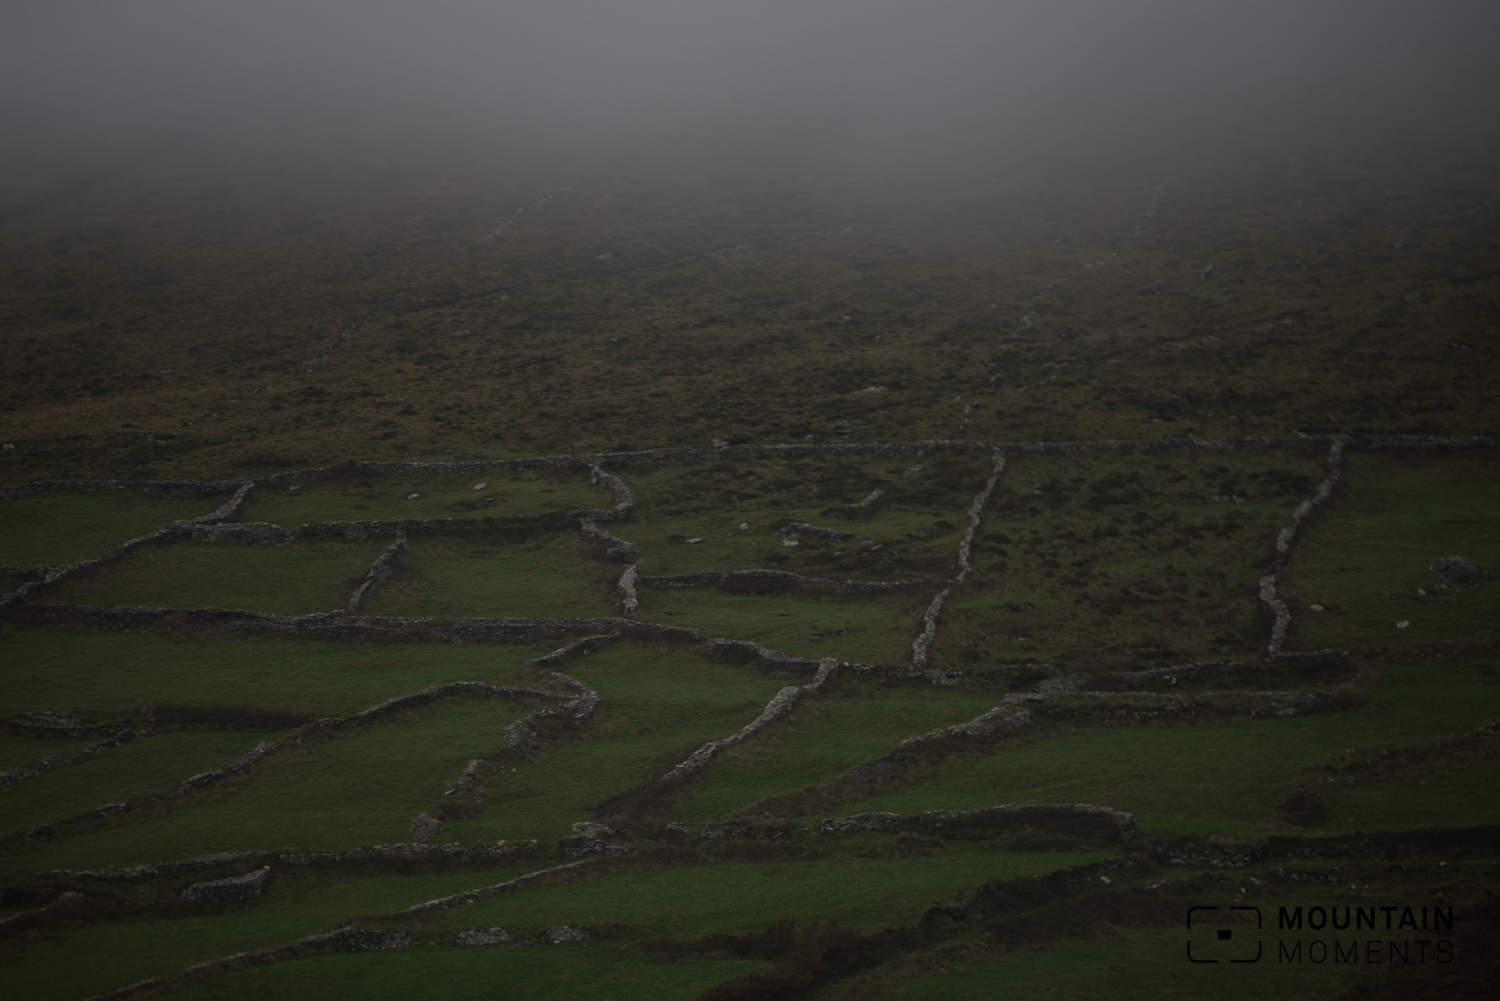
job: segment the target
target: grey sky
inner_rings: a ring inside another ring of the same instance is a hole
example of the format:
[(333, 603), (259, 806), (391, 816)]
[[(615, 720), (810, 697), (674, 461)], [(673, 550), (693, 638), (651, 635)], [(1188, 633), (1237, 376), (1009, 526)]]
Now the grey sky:
[(1263, 142), (1330, 135), (1377, 140), (1478, 136), (1492, 129), (1500, 108), (1500, 61), (1492, 57), (1500, 6), (1492, 2), (1081, 0), (1018, 2), (851, 0), (550, 0), (546, 2), (280, 2), (11, 0), (0, 13), (0, 128), (5, 136), (0, 169), (30, 171), (89, 166), (181, 138), (253, 150), (270, 162), (314, 148), (349, 153), (414, 150), (568, 157), (695, 147), (729, 157), (765, 154), (876, 165), (1057, 156), (1110, 159), (1180, 141)]

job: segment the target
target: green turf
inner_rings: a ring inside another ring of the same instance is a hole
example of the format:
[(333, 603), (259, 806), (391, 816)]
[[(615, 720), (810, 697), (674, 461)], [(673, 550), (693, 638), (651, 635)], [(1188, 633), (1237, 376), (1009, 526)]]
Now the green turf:
[(413, 533), (410, 549), (401, 555), (392, 578), (379, 587), (365, 607), (365, 614), (411, 616), (488, 616), (593, 617), (617, 615), (615, 585), (623, 566), (598, 559), (594, 548), (575, 533), (565, 532), (513, 543), (492, 537), (463, 537)]
[[(263, 739), (285, 738), (281, 734), (254, 735), (194, 731), (165, 733), (97, 754), (81, 756), (77, 761), (0, 790), (0, 811), (5, 815), (4, 834), (18, 834), (37, 824), (55, 823), (119, 801), (139, 802), (145, 796), (172, 791), (184, 780), (196, 774), (227, 765)], [(31, 867), (23, 859), (32, 852), (45, 852), (70, 843), (69, 837), (56, 842), (18, 849), (5, 859), (6, 868)]]
[(79, 495), (34, 495), (0, 500), (0, 522), (6, 529), (0, 536), (0, 564), (62, 563), (98, 557), (123, 542), (149, 533), (173, 521), (203, 515), (214, 509), (224, 498), (149, 497), (132, 494), (99, 494)]
[(838, 659), (864, 663), (892, 664), (910, 659), (912, 639), (921, 631), (920, 618), (933, 595), (922, 588), (905, 589), (882, 596), (853, 598), (806, 591), (760, 595), (734, 594), (710, 588), (640, 588), (643, 619), (698, 629), (710, 636), (754, 641), (776, 650), (805, 657)]
[[(1134, 813), (1143, 832), (1157, 836), (1198, 832), (1240, 837), (1266, 833), (1281, 796), (1293, 782), (1319, 774), (1318, 767), (1346, 747), (1383, 748), (1460, 736), (1500, 713), (1500, 690), (1473, 665), (1443, 666), (1390, 667), (1368, 710), (1283, 719), (1244, 719), (1209, 725), (1175, 726), (1097, 725), (1059, 728), (1016, 748), (996, 750), (978, 757), (950, 757), (923, 779), (895, 791), (850, 802), (839, 808), (840, 813), (976, 808), (1006, 802), (1088, 802)], [(1472, 781), (1463, 795), (1415, 800), (1361, 793), (1349, 797), (1349, 809), (1340, 810), (1344, 795), (1335, 791), (1332, 816), (1320, 832), (1500, 822), (1500, 809), (1492, 797), (1474, 795)]]
[[(1066, 664), (1151, 668), (1185, 661), (1253, 657), (1264, 645), (1265, 630), (1256, 601), (1257, 581), (1268, 566), (1275, 536), (1321, 477), (1322, 454), (1315, 450), (1190, 452), (1158, 457), (1120, 454), (1012, 456), (975, 550), (973, 587), (954, 597), (944, 613), (944, 634), (933, 655), (938, 666), (961, 669), (1000, 661), (1036, 660)], [(1241, 497), (1242, 502), (1210, 498)]]
[[(0, 717), (44, 709), (98, 714), (105, 720), (154, 704), (237, 704), (318, 715), (347, 716), (399, 694), (454, 680), (496, 680), (522, 684), (533, 684), (529, 674), (518, 679), (509, 677), (526, 660), (556, 648), (562, 642), (519, 645), (466, 644), (344, 643), (303, 639), (182, 637), (132, 634), (94, 634), (56, 629), (16, 628), (0, 633), (0, 659), (5, 683), (0, 689)], [(51, 748), (54, 742), (28, 741), (39, 748)]]
[(38, 600), (65, 604), (192, 608), (216, 607), (264, 612), (303, 613), (341, 609), (387, 543), (376, 542), (292, 544), (187, 543), (139, 549), (110, 564), (84, 573), (42, 593)]
[[(1500, 573), (1500, 459), (1490, 450), (1450, 455), (1411, 454), (1395, 452), (1352, 452), (1346, 459), (1344, 479), (1327, 508), (1310, 523), (1291, 560), (1280, 592), (1294, 615), (1289, 646), (1295, 650), (1477, 640), (1500, 635), (1500, 583), (1462, 592), (1436, 590), (1428, 566), (1441, 557), (1458, 554)], [(1310, 610), (1312, 603), (1324, 606), (1321, 613)]]
[[(257, 491), (247, 503), (238, 520), (248, 522), (270, 522), (290, 527), (319, 522), (494, 517), (515, 517), (613, 507), (614, 498), (608, 491), (590, 484), (586, 468), (566, 470), (500, 471), (471, 474), (361, 471), (339, 471), (299, 478)], [(483, 482), (483, 490), (472, 489)]]
[(719, 817), (765, 796), (821, 782), (840, 774), (864, 760), (884, 754), (903, 738), (974, 718), (994, 706), (994, 700), (961, 690), (935, 687), (920, 679), (897, 684), (849, 680), (831, 687), (827, 694), (804, 698), (791, 716), (751, 741), (723, 752), (692, 785), (689, 795), (674, 807), (673, 818), (692, 824)]

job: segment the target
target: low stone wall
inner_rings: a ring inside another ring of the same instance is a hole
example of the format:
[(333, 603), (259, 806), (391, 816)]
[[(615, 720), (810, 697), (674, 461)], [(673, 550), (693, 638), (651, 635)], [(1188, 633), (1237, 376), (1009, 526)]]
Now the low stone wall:
[(597, 520), (618, 522), (627, 520), (633, 511), (633, 495), (622, 479), (606, 472), (596, 464), (590, 464), (591, 481), (594, 485), (603, 487), (611, 492), (616, 502), (612, 510)]
[(193, 525), (187, 536), (196, 542), (253, 544), (258, 543), (283, 544), (295, 541), (297, 533), (271, 523), (217, 523)]
[(179, 895), (185, 900), (228, 902), (242, 902), (255, 899), (262, 895), (270, 875), (270, 867), (266, 866), (243, 875), (191, 884)]
[(1107, 842), (1115, 842), (1132, 838), (1137, 832), (1134, 815), (1098, 805), (1076, 804), (1009, 804), (971, 810), (939, 810), (908, 816), (892, 813), (871, 813), (825, 818), (818, 826), (818, 834), (828, 835), (861, 830), (873, 830), (886, 832), (913, 831), (942, 836), (982, 833), (998, 833), (1027, 828), (1040, 829)]
[(620, 632), (584, 637), (550, 654), (527, 661), (523, 666), (536, 669), (559, 667), (577, 658), (607, 649), (621, 638)]
[(997, 448), (992, 452), (992, 473), (971, 505), (960, 541), (958, 552), (958, 563), (959, 571), (954, 582), (960, 584), (964, 583), (968, 575), (972, 570), (970, 559), (974, 539), (982, 522), (983, 513), (990, 502), (1001, 478), (1005, 467), (1005, 459), (1003, 451)]
[(1272, 658), (1280, 653), (1285, 642), (1292, 619), (1288, 608), (1277, 592), (1282, 575), (1290, 558), (1293, 544), (1301, 527), (1314, 512), (1326, 503), (1341, 478), (1342, 468), (1343, 441), (1335, 438), (1330, 445), (1325, 476), (1312, 497), (1297, 508), (1289, 525), (1280, 530), (1275, 541), (1275, 554), (1271, 572), (1259, 580), (1259, 599), (1272, 613), (1274, 620), (1266, 654)]
[(734, 734), (722, 740), (711, 741), (700, 747), (658, 781), (663, 782), (679, 781), (702, 771), (717, 754), (749, 738), (771, 723), (790, 713), (804, 695), (820, 692), (827, 680), (837, 672), (838, 664), (834, 659), (820, 661), (813, 681), (805, 685), (784, 687), (776, 694), (757, 718)]
[(408, 548), (407, 538), (404, 532), (398, 531), (396, 538), (373, 563), (367, 572), (364, 580), (351, 596), (344, 610), (349, 614), (358, 614), (377, 586), (391, 576), (394, 562), (400, 554)]
[(617, 537), (600, 527), (592, 520), (584, 519), (579, 522), (584, 539), (604, 546), (606, 558), (629, 564), (636, 564), (640, 562), (638, 551), (632, 543)]
[(324, 726), (337, 726), (345, 724), (364, 724), (389, 714), (428, 704), (441, 699), (460, 696), (497, 696), (507, 698), (539, 698), (558, 701), (571, 701), (574, 697), (544, 690), (498, 686), (476, 681), (456, 681), (428, 687), (422, 690), (388, 699), (346, 719), (328, 718), (317, 721)]
[(201, 773), (193, 776), (181, 783), (178, 788), (178, 792), (185, 792), (215, 783), (231, 776), (244, 773), (268, 755), (278, 749), (279, 745), (275, 742), (263, 741), (224, 768)]
[(867, 521), (876, 513), (885, 507), (888, 501), (888, 496), (885, 490), (877, 488), (859, 502), (845, 505), (845, 516), (847, 521)]
[(922, 618), (923, 630), (913, 643), (911, 664), (914, 672), (925, 672), (928, 668), (928, 654), (936, 636), (937, 620), (949, 591), (945, 589), (937, 594), (930, 603)]
[(720, 638), (706, 640), (709, 656), (731, 660), (752, 661), (760, 667), (768, 669), (819, 670), (826, 661), (786, 654), (749, 641)]
[(1001, 733), (1021, 729), (1031, 724), (1030, 712), (1003, 705), (995, 707), (972, 720), (905, 738), (883, 756), (863, 763), (820, 787), (827, 792), (842, 786), (870, 784), (887, 781), (900, 777), (920, 760), (919, 755), (930, 745), (939, 745), (952, 740), (983, 740)]
[(410, 907), (397, 913), (404, 915), (415, 915), (450, 909), (521, 889), (530, 883), (564, 873), (578, 870), (593, 863), (596, 859), (587, 858), (536, 871), (501, 883), (453, 894)]

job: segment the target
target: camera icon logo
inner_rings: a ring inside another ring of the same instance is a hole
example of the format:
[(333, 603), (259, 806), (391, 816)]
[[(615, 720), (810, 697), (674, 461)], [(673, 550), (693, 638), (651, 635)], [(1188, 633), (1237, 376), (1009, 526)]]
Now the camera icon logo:
[[(1262, 958), (1264, 946), (1259, 933), (1263, 926), (1262, 914), (1258, 907), (1241, 905), (1225, 906), (1194, 906), (1187, 911), (1187, 956), (1191, 963), (1256, 963)], [(1251, 917), (1255, 923), (1253, 928), (1249, 927)]]

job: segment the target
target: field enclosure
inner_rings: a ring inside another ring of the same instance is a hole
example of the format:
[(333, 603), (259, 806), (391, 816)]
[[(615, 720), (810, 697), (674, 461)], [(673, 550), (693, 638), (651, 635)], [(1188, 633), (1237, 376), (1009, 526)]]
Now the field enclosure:
[[(1292, 437), (1071, 444), (946, 442), (749, 447), (473, 463), (362, 463), (219, 483), (52, 482), (5, 489), (0, 760), (3, 977), (30, 998), (194, 996), (396, 997), (439, 975), (450, 997), (482, 997), (499, 975), (537, 998), (608, 988), (623, 996), (690, 996), (737, 977), (767, 974), (817, 935), (844, 935), (865, 957), (802, 987), (826, 997), (965, 996), (961, 971), (927, 962), (943, 948), (981, 970), (1018, 942), (1092, 934), (1059, 919), (1045, 901), (1085, 894), (1146, 949), (1227, 871), (1266, 907), (1315, 881), (1335, 901), (1364, 899), (1337, 870), (1389, 881), (1413, 903), (1496, 877), (1500, 611), (1500, 460), (1486, 439)], [(1314, 996), (1359, 985), (1361, 971), (1279, 970), (1252, 982), (1249, 996)], [(1474, 569), (1456, 583), (1430, 568), (1456, 555)]]

